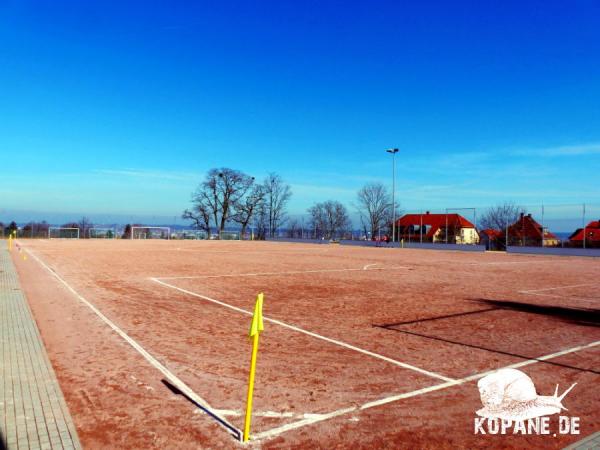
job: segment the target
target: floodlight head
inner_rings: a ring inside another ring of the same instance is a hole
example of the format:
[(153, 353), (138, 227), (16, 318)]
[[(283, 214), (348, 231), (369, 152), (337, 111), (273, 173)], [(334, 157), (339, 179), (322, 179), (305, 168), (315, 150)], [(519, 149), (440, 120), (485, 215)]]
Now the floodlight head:
[(389, 149), (385, 151), (392, 154), (398, 153), (397, 152), (400, 150), (397, 148), (392, 148), (394, 149)]

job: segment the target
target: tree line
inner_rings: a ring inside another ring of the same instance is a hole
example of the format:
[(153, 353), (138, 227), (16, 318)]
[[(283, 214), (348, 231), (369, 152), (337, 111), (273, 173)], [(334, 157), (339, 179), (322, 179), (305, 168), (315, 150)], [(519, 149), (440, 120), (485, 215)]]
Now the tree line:
[[(262, 181), (239, 170), (227, 168), (214, 168), (208, 171), (204, 179), (192, 194), (192, 207), (183, 211), (182, 218), (191, 221), (194, 227), (211, 235), (213, 232), (218, 235), (230, 224), (235, 224), (240, 228), (242, 235), (247, 234), (248, 228), (252, 228), (255, 238), (260, 239), (277, 236), (280, 228), (285, 224), (288, 233), (292, 238), (299, 234), (304, 235), (305, 226), (296, 219), (288, 219), (287, 206), (292, 194), (291, 187), (277, 173), (271, 173)], [(358, 192), (356, 206), (365, 235), (375, 236), (381, 233), (388, 233), (391, 226), (393, 211), (390, 191), (381, 183), (368, 183)], [(332, 199), (314, 203), (307, 211), (311, 221), (306, 225), (307, 235), (316, 238), (333, 239), (352, 229), (352, 224), (348, 210), (341, 202)]]
[[(213, 168), (207, 172), (203, 180), (192, 194), (191, 207), (182, 212), (182, 218), (191, 221), (194, 228), (205, 231), (209, 236), (214, 232), (218, 235), (233, 224), (241, 230), (242, 237), (251, 228), (256, 239), (278, 236), (279, 230), (285, 225), (288, 236), (333, 239), (341, 237), (354, 228), (347, 207), (337, 200), (331, 199), (315, 203), (307, 209), (310, 221), (306, 224), (288, 216), (287, 207), (292, 195), (291, 187), (276, 173), (269, 173), (262, 181), (239, 170), (228, 168)], [(372, 182), (366, 184), (358, 190), (353, 206), (357, 213), (362, 233), (366, 238), (386, 235), (391, 236), (393, 219), (403, 215), (397, 202), (393, 208), (391, 191), (382, 183)], [(523, 209), (511, 203), (504, 203), (488, 210), (479, 220), (480, 227), (504, 230), (507, 223), (513, 223)], [(28, 223), (19, 230), (23, 236), (43, 236), (48, 234), (49, 223), (43, 221)], [(80, 221), (65, 223), (61, 227), (78, 228), (82, 238), (88, 237), (89, 230), (94, 227), (90, 219), (82, 217)], [(0, 223), (0, 229), (7, 235), (18, 227), (14, 221), (6, 225)], [(131, 228), (128, 224), (122, 237), (129, 237)]]
[[(20, 237), (48, 237), (49, 229), (53, 226), (44, 220), (41, 221), (32, 221), (27, 223), (20, 228), (14, 220), (5, 225), (3, 222), (0, 222), (0, 232), (3, 231), (5, 236), (7, 236), (14, 231), (18, 231)], [(59, 226), (61, 228), (67, 228), (78, 229), (79, 231), (80, 238), (85, 238), (89, 237), (89, 230), (94, 228), (94, 224), (89, 218), (84, 216), (78, 222), (74, 221), (65, 223)]]
[[(210, 236), (213, 231), (217, 234), (225, 230), (227, 224), (237, 224), (244, 236), (250, 226), (254, 232), (255, 239), (278, 236), (278, 231), (285, 224), (287, 237), (310, 237), (318, 239), (337, 239), (353, 229), (348, 208), (337, 200), (331, 199), (315, 203), (307, 209), (310, 221), (306, 224), (295, 218), (288, 217), (287, 206), (292, 194), (291, 188), (277, 173), (270, 173), (263, 181), (258, 181), (253, 177), (241, 171), (228, 168), (215, 168), (208, 171), (204, 179), (192, 194), (192, 208), (184, 210), (182, 217), (187, 220), (191, 220), (195, 228), (206, 231)], [(360, 188), (352, 205), (357, 213), (363, 237), (370, 238), (392, 234), (392, 222), (403, 214), (397, 201), (394, 206), (390, 190), (382, 182), (369, 182)], [(504, 203), (488, 210), (480, 219), (480, 227), (485, 228), (504, 229), (507, 223), (513, 223), (522, 208), (510, 203)]]
[(246, 234), (248, 228), (252, 227), (258, 239), (275, 236), (279, 227), (286, 221), (286, 207), (292, 195), (290, 186), (276, 173), (269, 173), (265, 179), (260, 182), (254, 177), (238, 170), (227, 168), (215, 168), (208, 171), (204, 179), (192, 194), (192, 208), (183, 211), (182, 218), (191, 221), (197, 229), (206, 231), (209, 236), (215, 231), (219, 234), (224, 231), (228, 223), (236, 223), (241, 229), (241, 235)]

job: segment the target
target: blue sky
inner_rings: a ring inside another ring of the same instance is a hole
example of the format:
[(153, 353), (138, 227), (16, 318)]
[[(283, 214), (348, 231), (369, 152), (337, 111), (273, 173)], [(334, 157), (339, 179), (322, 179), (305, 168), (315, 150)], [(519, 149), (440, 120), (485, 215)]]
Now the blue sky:
[(314, 202), (334, 198), (352, 207), (357, 189), (367, 181), (391, 182), (391, 162), (385, 148), (400, 147), (397, 159), (397, 194), (404, 210), (490, 205), (508, 199), (520, 204), (600, 203), (600, 26), (600, 5), (597, 1), (473, 2), (123, 2), (40, 1), (10, 0), (0, 3), (0, 151), (4, 165), (0, 179), (0, 220), (7, 220), (16, 210), (51, 214), (177, 217), (189, 204), (189, 195), (210, 167), (235, 167), (260, 178), (270, 171), (279, 172), (293, 187), (290, 213), (301, 214)]

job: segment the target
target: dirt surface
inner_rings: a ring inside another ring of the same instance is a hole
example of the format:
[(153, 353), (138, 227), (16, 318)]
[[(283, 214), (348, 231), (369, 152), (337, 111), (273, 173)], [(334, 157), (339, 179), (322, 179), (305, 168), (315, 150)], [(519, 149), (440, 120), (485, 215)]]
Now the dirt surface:
[[(247, 336), (250, 317), (235, 308), (251, 312), (257, 292), (264, 292), (266, 322), (260, 345), (252, 432), (264, 437), (249, 445), (264, 448), (522, 448), (527, 447), (560, 448), (600, 429), (600, 345), (521, 367), (533, 380), (539, 394), (551, 395), (558, 382), (560, 393), (574, 382), (579, 383), (565, 399), (566, 415), (580, 418), (581, 435), (474, 435), (475, 411), (481, 407), (476, 380), (395, 400), (391, 397), (599, 341), (600, 261), (590, 258), (517, 255), (254, 242), (172, 241), (20, 241), (23, 253), (13, 252), (21, 280), (82, 441), (85, 448), (242, 448), (217, 422), (167, 386), (164, 375), (91, 310), (82, 297), (237, 427), (242, 429), (250, 346)], [(50, 269), (81, 297), (59, 282)], [(26, 261), (21, 257), (25, 250), (32, 252)], [(550, 429), (557, 429), (555, 415)]]

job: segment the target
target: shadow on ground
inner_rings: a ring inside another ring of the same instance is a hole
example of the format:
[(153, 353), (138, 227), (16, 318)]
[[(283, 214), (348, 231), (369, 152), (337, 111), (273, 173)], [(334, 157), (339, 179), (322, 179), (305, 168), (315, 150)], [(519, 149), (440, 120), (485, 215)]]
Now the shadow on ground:
[(572, 324), (597, 327), (600, 326), (600, 310), (596, 309), (578, 308), (571, 308), (562, 306), (533, 304), (508, 300), (503, 300), (481, 299), (474, 300), (483, 305), (495, 308), (523, 312), (557, 318), (558, 319)]
[(452, 344), (528, 360), (533, 359), (545, 364), (596, 374), (600, 374), (600, 372), (592, 368), (578, 367), (553, 361), (539, 359), (535, 357), (469, 343), (469, 342), (448, 339), (441, 336), (426, 334), (405, 328), (420, 323), (459, 317), (476, 314), (484, 314), (491, 311), (502, 310), (514, 311), (545, 316), (574, 325), (596, 327), (600, 326), (600, 310), (596, 309), (574, 308), (552, 305), (540, 305), (507, 300), (493, 300), (480, 298), (473, 301), (484, 308), (458, 313), (424, 318), (416, 320), (382, 324), (371, 324), (375, 327), (420, 337), (426, 339)]
[(203, 412), (211, 417), (227, 430), (231, 434), (238, 440), (241, 440), (240, 430), (234, 427), (230, 424), (224, 421), (212, 411), (204, 406), (198, 403), (183, 392), (176, 386), (171, 383), (165, 379), (160, 380), (170, 391), (176, 395), (179, 395), (203, 411)]

